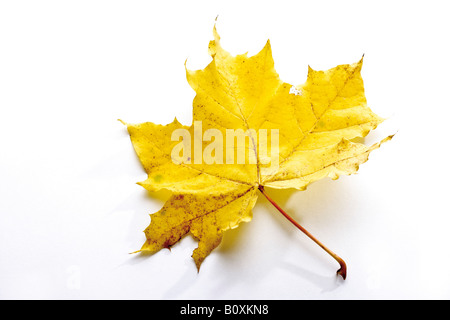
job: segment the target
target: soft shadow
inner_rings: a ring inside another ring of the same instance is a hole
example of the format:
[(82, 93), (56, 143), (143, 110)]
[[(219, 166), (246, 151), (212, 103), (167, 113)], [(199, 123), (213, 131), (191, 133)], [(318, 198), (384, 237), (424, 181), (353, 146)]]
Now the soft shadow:
[(249, 225), (248, 222), (244, 222), (239, 224), (238, 228), (230, 229), (225, 232), (222, 241), (218, 247), (214, 250), (224, 254), (236, 250), (240, 243), (243, 243), (246, 231), (247, 230)]
[(149, 260), (147, 259), (156, 254), (157, 253), (153, 253), (142, 251), (144, 252), (130, 252), (130, 258), (123, 262), (120, 266), (129, 265), (135, 265)]
[[(252, 221), (248, 222), (240, 223), (238, 227), (234, 229), (227, 230), (224, 235), (222, 242), (216, 250), (218, 251), (225, 252), (235, 250), (239, 243), (243, 243), (246, 231)], [(292, 189), (287, 189), (283, 190), (277, 189), (272, 189), (268, 188), (271, 196), (280, 206), (284, 206), (287, 202), (291, 196), (293, 194), (299, 190)], [(258, 207), (262, 205), (265, 209), (270, 210), (276, 210), (264, 197), (261, 193), (253, 211), (258, 211)]]
[[(293, 195), (299, 192), (303, 192), (296, 189), (291, 188), (289, 189), (285, 189), (267, 188), (269, 187), (265, 188), (265, 189), (269, 195), (278, 205), (282, 206), (286, 204), (291, 197)], [(260, 193), (260, 197), (264, 198), (265, 197), (261, 194)], [(271, 204), (265, 201), (263, 202), (271, 205)]]
[[(348, 200), (349, 202), (354, 187), (347, 183), (349, 176), (343, 176), (336, 180), (326, 178), (313, 183), (304, 191), (299, 191), (294, 189), (284, 190), (273, 189), (267, 188), (266, 191), (270, 197), (292, 217), (300, 223), (305, 219), (317, 216), (321, 223), (326, 223), (348, 214), (348, 209), (343, 212), (336, 212), (336, 208), (345, 208)], [(271, 212), (279, 212), (274, 208), (270, 202), (265, 199), (260, 203)]]
[[(266, 188), (265, 191), (280, 207), (305, 228), (310, 231), (309, 226), (304, 224), (303, 221), (308, 221), (314, 224), (315, 229), (320, 230), (322, 225), (324, 230), (331, 229), (335, 226), (336, 234), (342, 231), (338, 229), (340, 225), (337, 221), (345, 216), (346, 220), (353, 214), (349, 212), (336, 212), (336, 208), (340, 208), (345, 207), (349, 196), (352, 192), (352, 187), (346, 183), (346, 177), (342, 177), (338, 180), (324, 179), (316, 182), (308, 186), (307, 190), (301, 191), (294, 189), (285, 190)], [(337, 288), (345, 282), (342, 278), (333, 272), (331, 276), (324, 277), (307, 269), (301, 267), (301, 260), (297, 265), (287, 262), (281, 262), (278, 266), (314, 284), (323, 289), (323, 292), (331, 291)], [(258, 203), (265, 208), (265, 212), (273, 214), (273, 221), (276, 223), (292, 237), (294, 241), (299, 241), (298, 246), (302, 246), (303, 241), (297, 237), (300, 231), (289, 223), (281, 213), (261, 194)], [(310, 254), (314, 256), (318, 253), (309, 246), (303, 246)], [(321, 239), (320, 234), (314, 234), (317, 238)], [(306, 241), (313, 241), (309, 239), (304, 239)]]
[(195, 265), (193, 268), (187, 268), (187, 269), (183, 275), (179, 277), (179, 280), (170, 288), (166, 291), (162, 299), (175, 299), (179, 296), (183, 294), (186, 290), (192, 287), (195, 283), (197, 279), (197, 274), (194, 275), (194, 273), (193, 269), (195, 269)]
[(287, 270), (292, 273), (303, 278), (318, 287), (322, 289), (321, 293), (330, 292), (345, 284), (345, 280), (341, 277), (336, 274), (332, 276), (323, 276), (301, 267), (287, 262), (283, 262), (281, 266), (283, 269)]

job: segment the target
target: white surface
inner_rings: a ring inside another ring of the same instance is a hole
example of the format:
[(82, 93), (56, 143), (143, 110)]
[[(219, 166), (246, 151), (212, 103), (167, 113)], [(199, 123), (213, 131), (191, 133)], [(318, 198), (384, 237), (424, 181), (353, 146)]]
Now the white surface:
[[(450, 25), (445, 1), (275, 1), (1, 1), (0, 6), (0, 144), (0, 299), (379, 299), (450, 298), (450, 272), (448, 184), (449, 56), (448, 32)], [(204, 68), (209, 61), (207, 49), (216, 15), (223, 46), (233, 53), (257, 53), (270, 37), (276, 68), (283, 80), (297, 85), (305, 81), (308, 63), (313, 69), (326, 69), (339, 64), (357, 62), (365, 53), (363, 71), (368, 103), (375, 112), (389, 119), (365, 139), (369, 144), (397, 131), (394, 139), (372, 154), (357, 175), (316, 182), (306, 192), (268, 191), (293, 216), (348, 263), (348, 277), (345, 282), (335, 278), (337, 264), (260, 197), (252, 221), (226, 234), (223, 244), (206, 259), (199, 275), (190, 256), (197, 243), (188, 236), (172, 248), (148, 257), (128, 254), (140, 248), (145, 238), (142, 231), (149, 223), (148, 214), (159, 210), (166, 195), (151, 196), (135, 183), (146, 178), (133, 150), (124, 126), (118, 121), (168, 123), (176, 116), (182, 123), (190, 124), (193, 92), (185, 80), (184, 61), (190, 69)]]

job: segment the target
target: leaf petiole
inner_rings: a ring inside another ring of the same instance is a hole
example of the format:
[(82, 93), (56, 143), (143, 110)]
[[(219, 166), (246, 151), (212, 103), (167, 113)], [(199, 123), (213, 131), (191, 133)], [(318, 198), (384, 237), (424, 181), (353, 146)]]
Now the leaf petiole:
[(272, 200), (264, 190), (264, 186), (260, 185), (258, 188), (262, 194), (266, 197), (268, 201), (272, 203), (279, 212), (284, 216), (294, 225), (312, 240), (317, 244), (331, 256), (339, 263), (340, 267), (337, 271), (337, 275), (340, 275), (344, 280), (346, 279), (347, 269), (346, 264), (342, 258), (341, 258), (332, 251), (325, 246), (303, 227), (290, 216), (280, 207), (279, 207), (277, 203)]

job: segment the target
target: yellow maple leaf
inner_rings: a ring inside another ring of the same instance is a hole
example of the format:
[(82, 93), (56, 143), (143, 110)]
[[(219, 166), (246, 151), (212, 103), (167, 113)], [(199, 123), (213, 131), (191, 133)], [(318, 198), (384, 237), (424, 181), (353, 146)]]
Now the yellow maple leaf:
[(193, 103), (193, 123), (189, 126), (184, 126), (176, 120), (167, 125), (160, 125), (149, 122), (138, 124), (126, 124), (135, 150), (148, 176), (140, 185), (150, 191), (169, 190), (172, 194), (161, 210), (151, 215), (151, 223), (145, 231), (147, 239), (139, 251), (155, 252), (173, 245), (190, 232), (198, 241), (198, 247), (192, 255), (198, 268), (213, 249), (219, 245), (224, 232), (252, 219), (252, 211), (260, 191), (289, 219), (334, 257), (341, 265), (339, 272), (345, 279), (345, 262), (322, 245), (291, 218), (268, 197), (264, 187), (305, 189), (308, 184), (325, 177), (336, 179), (341, 175), (348, 175), (357, 172), (360, 164), (367, 161), (370, 152), (392, 137), (388, 137), (379, 143), (370, 146), (350, 141), (355, 138), (365, 136), (383, 121), (367, 107), (361, 75), (362, 59), (358, 63), (341, 65), (326, 71), (316, 71), (309, 68), (306, 84), (296, 86), (283, 82), (275, 70), (269, 41), (259, 53), (250, 57), (245, 54), (233, 56), (221, 47), (219, 36), (214, 26), (214, 38), (208, 46), (212, 61), (202, 70), (186, 70), (187, 80), (196, 93)]

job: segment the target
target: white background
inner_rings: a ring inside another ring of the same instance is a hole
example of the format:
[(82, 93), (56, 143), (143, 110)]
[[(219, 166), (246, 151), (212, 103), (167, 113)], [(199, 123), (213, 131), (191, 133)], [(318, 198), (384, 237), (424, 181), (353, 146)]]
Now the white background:
[[(1, 1), (0, 11), (0, 299), (446, 299), (450, 298), (450, 231), (448, 147), (449, 143), (449, 12), (445, 1), (87, 1)], [(347, 261), (349, 271), (346, 282), (335, 277), (337, 263), (295, 228), (261, 196), (255, 208), (253, 221), (226, 233), (224, 241), (204, 262), (199, 274), (190, 256), (197, 243), (189, 236), (169, 250), (149, 256), (128, 253), (139, 249), (145, 239), (143, 231), (150, 221), (148, 214), (159, 210), (168, 194), (150, 194), (135, 183), (146, 177), (135, 154), (124, 126), (118, 121), (168, 123), (176, 116), (183, 124), (190, 124), (194, 93), (185, 80), (184, 62), (191, 69), (204, 68), (210, 61), (207, 50), (216, 16), (223, 47), (232, 53), (256, 54), (270, 37), (276, 68), (283, 80), (297, 85), (305, 82), (308, 64), (314, 69), (327, 69), (340, 64), (357, 62), (364, 53), (363, 75), (369, 107), (387, 120), (366, 138), (367, 145), (397, 132), (393, 140), (372, 153), (357, 175), (316, 182), (304, 192), (268, 190), (274, 199), (313, 234)]]

